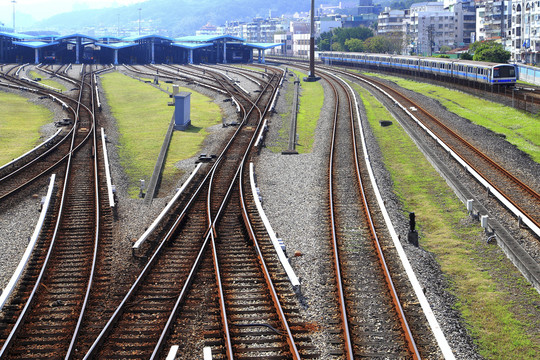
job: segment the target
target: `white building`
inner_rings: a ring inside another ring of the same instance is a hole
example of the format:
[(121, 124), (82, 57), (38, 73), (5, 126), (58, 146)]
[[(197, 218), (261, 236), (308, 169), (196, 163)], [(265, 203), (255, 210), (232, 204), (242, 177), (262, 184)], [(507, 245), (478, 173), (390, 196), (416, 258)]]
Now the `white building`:
[(405, 10), (393, 10), (389, 8), (385, 8), (385, 10), (378, 15), (377, 34), (381, 35), (382, 34), (399, 33), (403, 31), (403, 24), (405, 16)]
[(540, 1), (535, 1), (513, 0), (511, 13), (512, 17), (511, 32), (511, 53), (514, 60), (531, 64), (535, 64), (540, 61)]
[(446, 9), (454, 13), (456, 25), (455, 32), (455, 46), (468, 46), (475, 41), (476, 23), (476, 9), (475, 2), (471, 0), (451, 0), (447, 3), (445, 3), (445, 9)]
[(456, 46), (457, 31), (457, 20), (454, 13), (444, 9), (443, 2), (428, 2), (413, 4), (406, 14), (403, 25), (404, 39), (408, 47), (408, 52), (424, 55), (430, 55), (438, 51), (443, 46), (448, 46), (452, 48)]
[(511, 0), (503, 1), (482, 0), (477, 4), (476, 15), (477, 20), (476, 29), (476, 41), (492, 40), (499, 41), (504, 44), (506, 39), (511, 38)]

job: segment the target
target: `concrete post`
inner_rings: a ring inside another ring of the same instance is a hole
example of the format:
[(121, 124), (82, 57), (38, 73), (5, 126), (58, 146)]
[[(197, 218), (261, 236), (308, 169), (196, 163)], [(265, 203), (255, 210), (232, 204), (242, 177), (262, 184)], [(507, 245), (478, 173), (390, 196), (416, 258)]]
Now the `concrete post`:
[(151, 63), (154, 64), (155, 64), (155, 47), (154, 38), (152, 38), (151, 47)]
[(262, 55), (262, 64), (265, 64), (265, 50), (263, 49), (261, 49)]
[(80, 64), (80, 54), (81, 38), (77, 38), (76, 43), (76, 64)]
[(35, 48), (35, 64), (39, 64), (39, 49), (37, 48)]
[(118, 49), (114, 49), (114, 65), (118, 65)]
[(258, 63), (262, 63), (261, 54), (261, 49), (258, 49)]
[(226, 43), (224, 40), (223, 46), (224, 44), (223, 49), (223, 63), (227, 63), (226, 56)]
[(191, 64), (193, 64), (193, 49), (189, 49), (188, 63)]

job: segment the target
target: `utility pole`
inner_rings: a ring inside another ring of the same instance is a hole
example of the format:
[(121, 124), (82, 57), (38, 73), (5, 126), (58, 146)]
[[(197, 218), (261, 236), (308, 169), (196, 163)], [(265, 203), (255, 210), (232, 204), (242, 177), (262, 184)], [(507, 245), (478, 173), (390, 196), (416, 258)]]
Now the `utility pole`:
[(433, 47), (434, 39), (434, 24), (430, 24), (428, 27), (428, 34), (429, 52), (430, 56), (432, 56)]
[(13, 5), (13, 30), (14, 34), (16, 32), (15, 29), (15, 8), (16, 0), (13, 0), (11, 1)]
[(138, 33), (140, 37), (141, 34), (141, 12), (142, 8), (138, 8), (139, 14), (139, 26)]
[(309, 72), (308, 77), (304, 78), (304, 81), (311, 82), (318, 81), (320, 78), (315, 75), (315, 66), (314, 62), (315, 52), (314, 31), (315, 33), (314, 24), (314, 0), (311, 0), (311, 18), (310, 41), (310, 68)]

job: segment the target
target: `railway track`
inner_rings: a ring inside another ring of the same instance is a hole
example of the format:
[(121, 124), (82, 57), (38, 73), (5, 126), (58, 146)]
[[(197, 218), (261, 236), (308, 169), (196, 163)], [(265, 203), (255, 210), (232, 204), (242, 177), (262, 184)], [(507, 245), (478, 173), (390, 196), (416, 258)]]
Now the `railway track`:
[(414, 114), (422, 123), (427, 129), (435, 134), (451, 149), (473, 169), (479, 174), (495, 189), (500, 193), (516, 208), (538, 228), (540, 227), (540, 194), (534, 189), (529, 186), (517, 176), (506, 169), (490, 157), (474, 144), (474, 139), (468, 139), (466, 134), (459, 134), (452, 130), (450, 126), (445, 124), (436, 118), (418, 104), (397, 91), (381, 82), (374, 79), (355, 74), (347, 73), (347, 75), (357, 79), (368, 81), (389, 93), (397, 99), (405, 108), (414, 109)]
[[(319, 74), (331, 85), (336, 103), (331, 149), (329, 156), (328, 195), (334, 270), (336, 277), (337, 293), (341, 295), (339, 301), (344, 340), (345, 356), (350, 359), (362, 357), (376, 357), (392, 355), (401, 358), (420, 358), (433, 356), (437, 350), (421, 309), (410, 305), (402, 300), (413, 298), (409, 284), (400, 276), (403, 272), (395, 253), (391, 251), (390, 237), (378, 212), (364, 163), (360, 161), (363, 157), (357, 134), (353, 102), (349, 91), (341, 81), (326, 74)], [(410, 327), (407, 316), (413, 321), (415, 327)], [(394, 277), (400, 278), (399, 284), (394, 282)], [(362, 296), (368, 292), (370, 296)]]
[[(215, 342), (215, 351), (224, 355), (247, 352), (245, 334), (257, 334), (248, 326), (244, 327), (239, 323), (235, 331), (228, 331), (229, 320), (239, 321), (239, 314), (231, 313), (227, 309), (235, 309), (235, 301), (245, 304), (245, 300), (237, 300), (231, 292), (240, 289), (233, 284), (248, 276), (239, 274), (229, 268), (232, 264), (250, 261), (253, 266), (258, 264), (257, 259), (226, 260), (235, 253), (224, 246), (251, 248), (240, 230), (237, 185), (241, 170), (240, 165), (247, 155), (261, 122), (261, 118), (273, 95), (279, 78), (276, 73), (256, 101), (245, 98), (233, 84), (226, 84), (222, 78), (218, 81), (246, 107), (244, 120), (229, 143), (182, 212), (176, 216), (176, 220), (151, 256), (145, 268), (97, 338), (85, 354), (84, 358), (120, 357), (125, 358), (157, 358), (162, 351), (162, 347), (178, 317), (182, 317), (181, 308), (199, 271), (204, 279), (209, 277), (208, 269), (200, 269), (200, 265), (213, 253), (214, 279), (227, 278), (223, 286), (230, 290), (221, 299), (219, 304), (208, 304), (208, 308), (219, 308), (221, 322), (214, 325), (223, 338)], [(284, 344), (289, 342), (280, 334), (278, 342), (270, 336), (264, 341), (274, 344), (272, 352), (281, 353)], [(266, 300), (257, 305), (267, 311), (276, 306), (276, 300)], [(251, 281), (259, 282), (263, 277), (253, 274)], [(286, 332), (283, 324), (273, 324)], [(224, 269), (224, 273), (218, 271), (219, 264)], [(251, 350), (260, 354), (261, 348)], [(140, 340), (133, 341), (136, 333)], [(217, 80), (222, 76), (215, 74)], [(261, 289), (254, 293), (265, 291)]]
[[(40, 242), (41, 251), (37, 252), (23, 279), (16, 299), (10, 306), (9, 310), (3, 312), (2, 345), (0, 352), (0, 358), (70, 358), (84, 318), (86, 306), (90, 297), (94, 275), (103, 270), (96, 269), (96, 263), (102, 262), (102, 258), (98, 258), (99, 241), (107, 233), (110, 238), (110, 227), (103, 223), (105, 214), (100, 213), (100, 188), (104, 186), (98, 174), (100, 168), (95, 151), (97, 147), (97, 138), (95, 133), (94, 98), (91, 73), (82, 77), (78, 105), (69, 155), (64, 173), (64, 180), (58, 184), (61, 194), (55, 202), (54, 212), (50, 218), (48, 229)], [(80, 151), (73, 151), (76, 145), (80, 146)]]
[[(27, 154), (11, 164), (0, 169), (0, 201), (12, 195), (46, 175), (61, 164), (66, 161), (72, 148), (70, 141), (73, 135), (74, 126), (66, 126), (62, 131), (50, 144), (35, 151)], [(37, 94), (62, 101), (62, 108), (70, 112), (72, 117), (71, 122), (77, 117), (77, 112), (78, 100), (70, 97), (61, 95), (41, 88), (36, 89)], [(9, 74), (14, 68), (2, 75), (2, 78), (18, 86), (26, 86), (26, 83)], [(73, 151), (77, 151), (78, 147), (82, 142), (82, 138), (74, 144)], [(88, 111), (84, 107), (81, 111)]]

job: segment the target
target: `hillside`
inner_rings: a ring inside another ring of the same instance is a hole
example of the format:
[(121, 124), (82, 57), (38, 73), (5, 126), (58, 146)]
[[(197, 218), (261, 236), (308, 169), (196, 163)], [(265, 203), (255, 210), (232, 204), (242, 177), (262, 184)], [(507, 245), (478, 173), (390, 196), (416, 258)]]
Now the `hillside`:
[[(36, 24), (34, 28), (39, 29), (54, 30), (62, 32), (83, 32), (87, 28), (107, 28), (116, 29), (120, 18), (120, 27), (124, 29), (137, 27), (139, 15), (138, 9), (141, 8), (141, 16), (144, 26), (151, 23), (153, 28), (167, 29), (162, 34), (172, 36), (190, 35), (202, 26), (209, 22), (215, 25), (223, 25), (226, 21), (237, 20), (248, 21), (257, 16), (267, 17), (271, 9), (273, 16), (284, 14), (292, 14), (296, 12), (309, 10), (310, 2), (306, 0), (301, 2), (295, 2), (288, 0), (274, 0), (270, 3), (266, 0), (224, 0), (220, 1), (212, 0), (151, 0), (135, 5), (109, 9), (79, 11), (61, 14), (55, 16)], [(325, 0), (324, 3), (337, 3), (337, 0)], [(316, 1), (316, 7), (320, 1)]]

